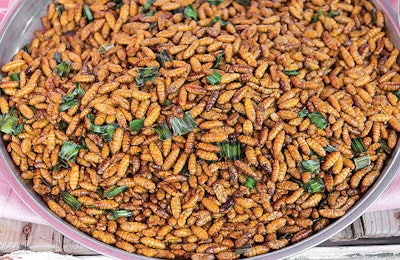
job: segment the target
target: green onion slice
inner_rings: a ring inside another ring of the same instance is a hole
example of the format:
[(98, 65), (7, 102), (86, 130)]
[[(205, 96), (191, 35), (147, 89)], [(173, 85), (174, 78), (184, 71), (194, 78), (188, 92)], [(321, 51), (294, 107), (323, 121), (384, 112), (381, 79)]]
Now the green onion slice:
[(283, 70), (283, 73), (286, 75), (291, 76), (295, 76), (300, 74), (301, 73), (297, 70)]
[(364, 155), (366, 156), (357, 157), (359, 158), (354, 158), (354, 162), (355, 166), (356, 166), (355, 171), (362, 169), (370, 165), (371, 163), (370, 156), (368, 155)]
[(339, 15), (339, 14), (338, 10), (333, 10), (331, 11), (326, 15), (331, 18), (332, 18), (338, 15)]
[(214, 17), (211, 22), (211, 25), (213, 25), (218, 22), (222, 20), (221, 19), (219, 16), (214, 16)]
[(181, 172), (181, 175), (189, 177), (190, 175), (190, 173), (188, 169), (188, 164), (187, 161), (184, 167)]
[(101, 45), (98, 50), (99, 55), (100, 54), (103, 54), (107, 52), (109, 50), (115, 47), (115, 45), (111, 43), (110, 45), (110, 43), (106, 43), (106, 44)]
[(246, 6), (250, 6), (250, 0), (236, 0), (234, 1), (241, 5)]
[(299, 112), (298, 113), (298, 117), (301, 118), (307, 117), (309, 113), (307, 108), (305, 108)]
[(56, 66), (56, 73), (61, 77), (68, 77), (72, 66), (72, 63), (68, 61), (62, 61), (61, 63)]
[(325, 186), (324, 183), (321, 178), (317, 177), (313, 179), (312, 179), (306, 184), (305, 185), (307, 192), (312, 193), (316, 193), (321, 192), (325, 190)]
[(223, 0), (207, 0), (207, 2), (211, 5), (217, 6), (223, 2), (225, 1)]
[(161, 141), (169, 139), (172, 137), (172, 134), (166, 123), (167, 122), (163, 122), (154, 127), (154, 129), (158, 135)]
[(393, 92), (400, 101), (400, 89), (398, 90)]
[(71, 93), (62, 98), (62, 102), (60, 106), (59, 107), (59, 111), (65, 111), (74, 106), (78, 104), (78, 96), (82, 96), (86, 93), (85, 92), (81, 87), (79, 82), (77, 82), (75, 83), (76, 87)]
[(361, 153), (365, 152), (366, 150), (365, 145), (364, 147), (363, 141), (361, 137), (356, 137), (358, 138), (352, 138), (351, 141), (351, 147), (354, 152), (358, 154)]
[(175, 135), (178, 136), (185, 134), (191, 131), (195, 128), (197, 127), (197, 125), (192, 116), (189, 110), (186, 112), (185, 112), (183, 117), (181, 118), (179, 118), (175, 117), (170, 120), (170, 124)]
[(328, 152), (333, 152), (338, 151), (335, 147), (331, 145), (327, 145), (324, 149)]
[(31, 52), (29, 44), (25, 44), (22, 49), (23, 49), (26, 53), (31, 54)]
[(151, 81), (152, 81), (157, 78), (159, 68), (155, 66), (151, 67), (141, 68), (138, 70), (139, 78), (136, 78), (135, 80), (138, 86), (143, 86), (146, 82)]
[(309, 114), (308, 115), (308, 116), (312, 123), (317, 126), (317, 127), (321, 129), (325, 129), (327, 126), (327, 121), (323, 115), (319, 112), (313, 112)]
[(58, 155), (59, 157), (60, 158), (66, 161), (70, 161), (75, 162), (77, 156), (81, 147), (78, 145), (70, 141), (65, 141), (62, 146), (60, 151)]
[(89, 23), (94, 21), (94, 19), (91, 11), (89, 6), (85, 5), (83, 9), (84, 15), (85, 16)]
[(245, 186), (251, 189), (254, 189), (256, 187), (257, 183), (255, 179), (249, 176), (246, 176), (246, 181), (244, 183)]
[(168, 99), (166, 99), (164, 105), (164, 106), (168, 106), (172, 104), (172, 100)]
[(378, 153), (387, 152), (385, 153), (390, 153), (391, 151), (391, 150), (388, 146), (386, 140), (382, 139), (379, 140), (380, 147), (375, 151)]
[(9, 111), (9, 113), (1, 115), (0, 118), (0, 131), (6, 134), (18, 135), (19, 134), (22, 132), (24, 126), (23, 124), (17, 125), (18, 119), (14, 112), (14, 108)]
[(116, 186), (114, 187), (110, 190), (105, 193), (107, 198), (110, 199), (116, 196), (121, 193), (127, 189), (127, 186), (125, 185), (121, 186)]
[(321, 10), (319, 10), (316, 16), (315, 16), (311, 19), (311, 23), (314, 23), (318, 21), (320, 16), (323, 15), (323, 11)]
[(54, 52), (53, 57), (57, 64), (60, 64), (62, 62), (61, 53), (59, 52)]
[(93, 132), (102, 135), (105, 142), (111, 142), (115, 131), (118, 127), (118, 124), (114, 123), (115, 124), (103, 125), (99, 126), (94, 124), (94, 119), (96, 118), (92, 115), (89, 115), (87, 116), (91, 122), (90, 129)]
[(83, 204), (80, 202), (72, 195), (68, 192), (67, 191), (63, 191), (61, 194), (61, 198), (70, 206), (75, 210), (80, 210)]
[(230, 161), (233, 161), (241, 159), (241, 149), (240, 142), (239, 142), (236, 140), (227, 140), (223, 142), (217, 144), (220, 149), (220, 153), (219, 151), (220, 156), (225, 158)]
[(96, 193), (102, 198), (104, 197), (104, 189), (101, 187), (99, 187), (96, 189)]
[(143, 118), (141, 119), (137, 119), (130, 122), (130, 130), (133, 131), (137, 131), (141, 130), (144, 126), (144, 121), (145, 119)]
[(151, 5), (156, 1), (154, 0), (147, 0), (143, 7), (142, 6), (141, 12), (144, 13), (144, 14), (149, 12), (150, 10)]
[(157, 54), (157, 60), (163, 68), (165, 65), (166, 61), (168, 61), (172, 60), (172, 57), (168, 51), (169, 50), (163, 50)]
[(10, 79), (13, 81), (21, 82), (20, 81), (20, 73), (14, 73), (10, 75)]
[(212, 85), (218, 85), (220, 83), (221, 79), (221, 75), (217, 72), (214, 70), (212, 74), (206, 77), (207, 82)]
[(307, 171), (313, 173), (315, 173), (319, 171), (320, 167), (320, 162), (317, 160), (303, 160), (301, 163), (301, 167)]
[(215, 69), (219, 67), (220, 63), (225, 55), (225, 53), (223, 52), (217, 55), (215, 63), (213, 68), (215, 68)]
[(194, 9), (192, 4), (188, 5), (184, 10), (184, 16), (187, 18), (191, 18), (196, 21), (198, 21), (199, 17), (198, 18), (198, 14), (195, 9)]
[(116, 8), (121, 8), (123, 5), (123, 1), (121, 0), (114, 0), (112, 1), (116, 4)]
[(132, 217), (132, 211), (128, 210), (115, 210), (111, 212), (109, 216), (110, 220), (115, 220), (119, 218), (125, 217), (126, 218)]
[(60, 17), (65, 9), (62, 5), (57, 5), (56, 9), (59, 17)]
[(372, 24), (376, 24), (377, 18), (377, 13), (376, 15), (377, 10), (374, 8), (370, 11), (371, 15), (372, 20), (371, 18), (371, 20)]

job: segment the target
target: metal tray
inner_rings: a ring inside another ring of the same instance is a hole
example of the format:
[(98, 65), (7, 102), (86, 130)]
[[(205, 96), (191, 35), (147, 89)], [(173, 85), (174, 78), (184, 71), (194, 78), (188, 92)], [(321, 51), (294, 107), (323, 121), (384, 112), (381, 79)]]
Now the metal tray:
[[(0, 144), (0, 174), (2, 174), (22, 201), (47, 223), (55, 229), (76, 242), (101, 254), (118, 259), (150, 259), (150, 258), (127, 252), (101, 242), (80, 231), (50, 211), (40, 196), (34, 192), (30, 184), (26, 183), (19, 175), (19, 170), (14, 164), (11, 158), (7, 152), (3, 141), (1, 139)], [(366, 194), (342, 217), (324, 229), (304, 240), (276, 251), (254, 257), (250, 259), (267, 259), (269, 260), (285, 258), (302, 252), (323, 242), (342, 230), (352, 223), (365, 212), (368, 208), (384, 191), (399, 170), (400, 162), (400, 142), (399, 142), (380, 176)], [(19, 49), (34, 38), (34, 31), (42, 28), (41, 25), (41, 17), (46, 14), (47, 6), (53, 0), (17, 0), (2, 22), (0, 34), (0, 64), (4, 64), (8, 62)], [(399, 17), (390, 5), (387, 0), (372, 0), (376, 7), (385, 13), (386, 29), (396, 47), (400, 49), (400, 34)]]

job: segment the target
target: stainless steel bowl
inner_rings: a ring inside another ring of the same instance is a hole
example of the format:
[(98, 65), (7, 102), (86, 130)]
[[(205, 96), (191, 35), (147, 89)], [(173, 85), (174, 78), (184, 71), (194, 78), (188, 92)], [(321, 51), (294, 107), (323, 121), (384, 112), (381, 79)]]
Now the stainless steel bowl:
[[(24, 182), (24, 180), (20, 177), (18, 168), (14, 164), (11, 158), (7, 152), (3, 141), (0, 141), (0, 173), (4, 175), (13, 189), (23, 202), (47, 223), (55, 229), (76, 242), (101, 254), (118, 259), (150, 259), (150, 258), (126, 252), (117, 248), (103, 243), (80, 231), (50, 211), (40, 196), (34, 192), (30, 184)], [(389, 160), (380, 176), (366, 194), (357, 202), (355, 206), (342, 217), (324, 229), (304, 240), (279, 250), (255, 257), (252, 259), (280, 259), (300, 253), (323, 242), (342, 230), (353, 222), (365, 212), (368, 208), (384, 191), (399, 170), (400, 160), (400, 142)], [(19, 49), (25, 44), (31, 41), (34, 37), (33, 32), (41, 28), (41, 22), (40, 17), (46, 14), (47, 6), (53, 0), (18, 0), (8, 13), (3, 22), (3, 29), (0, 33), (0, 64), (4, 64), (8, 62)], [(390, 5), (387, 0), (372, 0), (376, 7), (386, 14), (386, 29), (396, 47), (400, 49), (400, 30), (398, 17)]]

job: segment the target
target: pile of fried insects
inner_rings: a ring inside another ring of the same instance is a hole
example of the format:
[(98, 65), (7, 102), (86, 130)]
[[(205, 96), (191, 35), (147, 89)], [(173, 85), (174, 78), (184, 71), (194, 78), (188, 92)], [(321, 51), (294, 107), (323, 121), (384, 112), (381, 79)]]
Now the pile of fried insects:
[(155, 258), (230, 259), (259, 255), (293, 244), (314, 234), (345, 214), (379, 177), (387, 158), (395, 147), (400, 126), (400, 67), (396, 62), (399, 52), (384, 31), (384, 15), (367, 0), (258, 0), (58, 0), (49, 5), (47, 13), (42, 19), (43, 28), (35, 32), (33, 41), (22, 47), (9, 63), (2, 66), (0, 130), (13, 160), (20, 170), (21, 177), (29, 181), (54, 213), (82, 231), (103, 242), (127, 251)]

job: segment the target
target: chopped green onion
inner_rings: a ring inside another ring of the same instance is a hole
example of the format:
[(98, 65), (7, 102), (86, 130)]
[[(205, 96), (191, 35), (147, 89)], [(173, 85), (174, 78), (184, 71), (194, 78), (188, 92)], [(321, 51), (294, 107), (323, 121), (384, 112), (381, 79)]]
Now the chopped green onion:
[(223, 142), (216, 144), (219, 146), (220, 150), (219, 154), (220, 154), (221, 157), (225, 157), (227, 160), (232, 161), (239, 160), (241, 157), (241, 151), (240, 142), (239, 142), (236, 140), (227, 140)]
[(190, 175), (190, 173), (188, 169), (188, 163), (186, 163), (184, 167), (181, 171), (181, 175), (189, 177)]
[(10, 75), (10, 79), (13, 81), (21, 82), (20, 81), (20, 73), (14, 73)]
[(241, 5), (246, 6), (250, 6), (250, 0), (235, 0), (235, 2), (239, 3)]
[(211, 25), (213, 25), (218, 22), (221, 21), (221, 18), (217, 16), (214, 16), (214, 17), (211, 22)]
[(323, 11), (321, 10), (319, 10), (316, 16), (315, 16), (311, 19), (311, 23), (314, 23), (318, 21), (320, 16), (323, 15)]
[(286, 75), (291, 76), (295, 76), (300, 74), (301, 73), (297, 70), (283, 70), (283, 73)]
[(59, 52), (54, 52), (53, 57), (57, 64), (60, 64), (62, 62), (61, 53)]
[(211, 5), (217, 6), (223, 2), (225, 1), (223, 0), (207, 0), (207, 2)]
[(328, 152), (333, 152), (338, 151), (336, 148), (331, 145), (327, 145), (324, 149)]
[(0, 131), (6, 134), (9, 134), (16, 135), (20, 134), (23, 129), (23, 124), (17, 125), (18, 119), (16, 115), (15, 117), (14, 110), (15, 109), (11, 109), (9, 112), (9, 113), (1, 115), (0, 118)]
[(146, 82), (151, 81), (152, 81), (157, 78), (159, 68), (155, 66), (151, 67), (141, 68), (138, 69), (139, 78), (137, 78), (135, 79), (138, 86), (143, 86)]
[(31, 54), (31, 52), (29, 44), (25, 44), (22, 49), (23, 49), (26, 53)]
[(118, 126), (116, 123), (107, 125), (103, 125), (99, 126), (94, 124), (94, 118), (96, 118), (92, 115), (88, 115), (89, 120), (91, 121), (90, 130), (95, 133), (100, 134), (102, 135), (105, 142), (111, 142), (115, 131), (118, 127)]
[(22, 124), (17, 125), (13, 133), (13, 135), (17, 135), (16, 136), (18, 135), (23, 131), (24, 127), (24, 123), (20, 123)]
[(192, 4), (188, 5), (184, 10), (184, 16), (187, 18), (191, 18), (196, 21), (198, 21), (199, 17), (198, 19), (198, 14), (195, 9), (194, 9)]
[(219, 67), (220, 63), (225, 55), (225, 53), (223, 52), (217, 55), (215, 63), (213, 68), (215, 68), (215, 69)]
[(84, 13), (84, 15), (88, 21), (89, 23), (94, 21), (94, 19), (91, 11), (89, 6), (85, 5), (83, 9)]
[(151, 5), (156, 1), (154, 0), (147, 0), (143, 7), (142, 6), (141, 12), (144, 13), (144, 14), (149, 12), (150, 10)]
[(221, 75), (217, 72), (214, 70), (212, 74), (212, 75), (207, 76), (206, 79), (209, 84), (214, 85), (218, 85), (220, 83), (221, 79)]
[(317, 128), (324, 129), (327, 127), (327, 121), (323, 115), (319, 112), (313, 112), (309, 114), (308, 113), (308, 118), (310, 119), (313, 124), (317, 126)]
[(197, 127), (197, 125), (192, 116), (190, 112), (188, 111), (189, 112), (185, 112), (183, 117), (181, 118), (179, 118), (175, 117), (170, 120), (170, 123), (173, 131), (176, 136), (179, 136), (187, 133), (191, 131), (195, 128)]
[(298, 117), (300, 118), (307, 117), (309, 113), (307, 108), (305, 108), (299, 112), (298, 113)]
[(302, 168), (309, 172), (314, 173), (318, 172), (320, 168), (320, 164), (319, 161), (315, 160), (303, 160), (301, 163)]
[(137, 119), (130, 122), (130, 130), (133, 131), (138, 131), (144, 127), (144, 121), (145, 119), (143, 118), (141, 119)]
[(78, 96), (82, 96), (86, 93), (85, 92), (80, 86), (80, 84), (81, 83), (77, 82), (75, 83), (76, 87), (71, 93), (62, 98), (62, 102), (60, 106), (59, 107), (59, 111), (65, 111), (74, 106), (78, 104)]
[(75, 210), (80, 210), (83, 204), (80, 202), (72, 195), (68, 192), (67, 191), (63, 191), (61, 194), (61, 198), (70, 206)]
[(75, 161), (80, 149), (80, 146), (70, 141), (65, 141), (62, 146), (60, 151), (58, 155), (58, 157), (66, 161), (70, 161), (75, 162)]
[(164, 103), (164, 106), (168, 106), (172, 104), (172, 100), (168, 99), (166, 99)]
[(157, 54), (157, 60), (163, 68), (165, 65), (166, 61), (168, 61), (172, 60), (172, 57), (168, 51), (169, 50), (163, 50)]
[(72, 107), (73, 107), (78, 104), (78, 100), (77, 99), (73, 99), (62, 103), (59, 107), (59, 111), (65, 111)]
[(400, 89), (398, 90), (393, 92), (400, 101)]
[(65, 9), (64, 8), (62, 5), (57, 5), (56, 9), (59, 17), (60, 17)]
[(155, 10), (151, 10), (153, 11), (150, 11), (144, 14), (144, 16), (149, 17), (154, 16), (157, 11)]
[(96, 193), (102, 198), (104, 197), (104, 189), (101, 187), (99, 187), (96, 189)]
[(324, 182), (320, 179), (322, 178), (317, 177), (313, 179), (312, 179), (306, 184), (305, 185), (307, 192), (312, 193), (316, 193), (324, 191), (325, 187)]
[(354, 158), (354, 162), (355, 166), (356, 166), (355, 171), (362, 169), (370, 165), (371, 162), (370, 157), (369, 155), (364, 155), (366, 156), (357, 157), (359, 158)]
[(126, 218), (132, 217), (132, 211), (128, 210), (115, 210), (111, 212), (109, 216), (110, 220), (115, 220), (119, 218), (125, 217)]
[(149, 29), (151, 30), (152, 29), (156, 27), (157, 27), (158, 23), (157, 21), (150, 23)]
[(68, 123), (62, 120), (60, 120), (58, 124), (59, 125), (59, 129), (65, 132), (65, 131), (68, 127)]
[(366, 150), (365, 145), (364, 147), (363, 141), (361, 137), (356, 137), (358, 138), (352, 138), (351, 141), (351, 147), (354, 152), (358, 154), (361, 153), (365, 152)]
[(378, 153), (386, 152), (389, 153), (391, 152), (391, 150), (388, 146), (386, 140), (382, 139), (380, 139), (379, 141), (380, 147), (375, 151)]
[(245, 186), (251, 189), (254, 189), (256, 187), (257, 183), (255, 179), (249, 176), (246, 176), (246, 181), (244, 183)]
[(252, 245), (248, 244), (249, 245), (245, 245), (236, 249), (235, 252), (235, 254), (239, 255), (244, 254), (250, 253), (252, 250)]
[(305, 185), (302, 181), (297, 179), (293, 177), (290, 177), (289, 180), (298, 184), (299, 186), (304, 188), (305, 186)]
[(337, 10), (333, 10), (331, 11), (326, 15), (331, 18), (332, 18), (340, 14), (339, 13)]
[(103, 54), (105, 53), (109, 50), (115, 47), (115, 45), (113, 44), (111, 44), (107, 43), (109, 44), (104, 44), (99, 47), (98, 52), (99, 54)]
[(68, 77), (71, 69), (72, 63), (68, 61), (66, 62), (62, 61), (64, 62), (62, 62), (56, 66), (56, 73), (61, 77)]
[(127, 189), (127, 186), (125, 185), (121, 186), (116, 186), (114, 187), (110, 190), (105, 193), (107, 198), (110, 199), (116, 196), (121, 193)]
[(80, 136), (78, 140), (80, 144), (80, 147), (83, 149), (87, 149), (88, 148), (86, 144), (85, 138), (82, 136), (81, 137)]
[(163, 122), (154, 127), (154, 129), (159, 136), (159, 138), (161, 141), (169, 139), (172, 137), (172, 134), (166, 123), (167, 122)]
[(123, 1), (121, 0), (114, 0), (112, 1), (116, 4), (116, 8), (121, 8), (123, 5)]
[(374, 8), (370, 11), (371, 15), (372, 20), (371, 18), (371, 20), (372, 24), (376, 24), (377, 18), (377, 13), (376, 15), (377, 10)]

